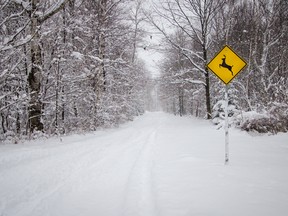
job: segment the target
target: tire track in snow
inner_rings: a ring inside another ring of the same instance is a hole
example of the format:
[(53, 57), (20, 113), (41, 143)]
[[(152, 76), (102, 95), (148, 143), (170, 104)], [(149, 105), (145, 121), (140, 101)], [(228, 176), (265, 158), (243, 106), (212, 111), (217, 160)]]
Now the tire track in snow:
[[(141, 122), (134, 122), (132, 127), (124, 127), (101, 136), (89, 137), (85, 139), (70, 143), (65, 144), (58, 149), (54, 143), (50, 150), (50, 144), (46, 145), (48, 149), (43, 152), (35, 150), (33, 146), (27, 148), (32, 151), (30, 156), (24, 155), (23, 160), (11, 161), (11, 163), (4, 163), (10, 168), (1, 170), (12, 177), (17, 170), (23, 172), (16, 176), (20, 177), (11, 183), (17, 188), (12, 188), (13, 198), (3, 190), (5, 198), (8, 202), (1, 207), (0, 214), (11, 216), (42, 216), (46, 215), (61, 216), (83, 215), (88, 216), (92, 215), (111, 216), (157, 216), (153, 174), (154, 168), (153, 147), (157, 134), (157, 130), (159, 126), (158, 120), (150, 119), (149, 124)], [(7, 179), (7, 175), (3, 179)], [(97, 199), (97, 203), (93, 202)]]
[[(21, 179), (21, 184), (16, 184), (20, 180), (15, 179), (14, 172), (10, 172), (11, 168), (2, 170), (1, 176), (5, 177), (4, 179), (10, 178), (14, 182), (13, 186), (13, 190), (18, 190), (18, 193), (1, 194), (11, 201), (10, 203), (2, 203), (3, 214), (16, 216), (17, 215), (34, 215), (33, 213), (35, 209), (39, 209), (42, 204), (51, 197), (66, 187), (75, 184), (74, 180), (79, 178), (79, 175), (87, 174), (88, 172), (96, 169), (98, 178), (104, 170), (98, 167), (101, 166), (103, 158), (107, 156), (107, 152), (114, 143), (113, 141), (104, 139), (102, 144), (96, 143), (102, 140), (96, 137), (84, 146), (80, 143), (69, 145), (61, 146), (61, 151), (54, 152), (58, 148), (52, 148), (50, 152), (41, 157), (36, 155), (41, 152), (31, 156), (34, 160), (28, 160), (24, 163), (15, 167), (14, 170), (18, 170), (19, 176)], [(124, 135), (116, 133), (113, 136), (119, 137), (118, 140), (133, 140), (137, 139), (137, 133), (128, 136), (127, 134)], [(48, 177), (53, 175), (53, 181)], [(127, 148), (127, 146), (122, 146), (119, 148)], [(32, 184), (29, 182), (34, 182), (37, 184)], [(6, 208), (10, 209), (8, 211), (4, 210)], [(22, 201), (26, 199), (26, 203)], [(19, 161), (20, 164), (23, 161)]]
[[(131, 148), (131, 143), (139, 142), (139, 131), (136, 131), (131, 134), (126, 134), (124, 135), (120, 133), (120, 137), (117, 131), (113, 136), (117, 137), (118, 142), (112, 141), (115, 139), (108, 138), (108, 141), (105, 136), (105, 140), (100, 146), (89, 143), (89, 148), (84, 152), (78, 155), (76, 160), (81, 162), (77, 164), (77, 169), (74, 170), (70, 176), (70, 178), (66, 178), (65, 181), (50, 190), (42, 196), (38, 203), (34, 206), (33, 211), (36, 209), (36, 212), (41, 212), (31, 215), (42, 215), (46, 213), (41, 211), (41, 205), (47, 200), (55, 194), (56, 195), (64, 191), (65, 193), (73, 188), (80, 186), (83, 189), (94, 190), (89, 183), (94, 180), (94, 184), (98, 184), (97, 180), (101, 180), (103, 176), (109, 172), (110, 164), (117, 164), (116, 160), (121, 154)], [(92, 142), (100, 142), (97, 138), (95, 140), (91, 139)], [(128, 141), (128, 145), (124, 144), (122, 145), (117, 142), (123, 143)], [(86, 180), (90, 178), (86, 186)], [(29, 216), (32, 214), (26, 214)], [(83, 176), (85, 176), (83, 181)], [(75, 195), (78, 197), (78, 194)], [(64, 195), (67, 196), (67, 194)]]
[[(91, 206), (87, 208), (87, 201), (95, 199), (99, 201), (99, 196), (103, 196), (103, 200), (108, 198), (115, 199), (115, 197), (107, 197), (99, 191), (105, 189), (109, 189), (104, 192), (110, 194), (113, 189), (115, 194), (119, 190), (112, 187), (118, 187), (125, 178), (126, 181), (125, 168), (127, 169), (127, 160), (125, 163), (124, 161), (125, 167), (119, 165), (119, 161), (124, 160), (123, 155), (132, 156), (131, 152), (135, 152), (135, 148), (139, 147), (137, 144), (141, 142), (141, 132), (138, 130), (129, 130), (130, 133), (117, 133), (111, 136), (114, 138), (107, 137), (100, 148), (95, 148), (95, 145), (89, 145), (90, 148), (82, 155), (76, 158), (80, 163), (75, 171), (69, 180), (61, 183), (58, 187), (54, 187), (42, 196), (38, 203), (34, 207), (29, 215), (41, 215), (45, 214), (45, 206), (51, 202), (51, 200), (55, 199), (54, 194), (57, 198), (61, 193), (68, 201), (63, 203), (64, 205), (63, 212), (67, 206), (75, 206), (74, 204), (80, 202), (80, 210), (82, 207), (82, 210), (91, 208), (85, 215), (108, 215), (106, 212), (102, 214), (96, 213), (104, 206), (94, 204), (92, 208)], [(88, 199), (79, 200), (79, 191), (81, 196), (83, 196)], [(64, 215), (60, 213), (56, 212), (56, 215)], [(79, 214), (72, 214), (75, 215), (83, 214), (80, 211)], [(105, 210), (109, 212), (107, 206)], [(72, 213), (64, 214), (68, 216)], [(114, 141), (117, 137), (117, 142)], [(71, 194), (71, 188), (73, 192)]]
[[(92, 154), (95, 155), (99, 154), (104, 149), (100, 148), (95, 152), (95, 148), (91, 144), (88, 149), (84, 148), (65, 149), (69, 151), (59, 154), (58, 152), (55, 156), (50, 155), (28, 162), (18, 166), (15, 170), (19, 170), (18, 173), (22, 183), (21, 185), (17, 184), (18, 180), (16, 178), (15, 184), (13, 184), (13, 190), (19, 191), (17, 197), (12, 197), (12, 195), (17, 193), (6, 194), (8, 195), (2, 194), (13, 202), (7, 204), (8, 206), (12, 206), (6, 215), (30, 215), (33, 210), (49, 197), (56, 193), (68, 183), (77, 173), (82, 168), (84, 160), (80, 160)], [(5, 169), (2, 175), (11, 179), (11, 182), (14, 182), (15, 175), (13, 174), (9, 177), (10, 173)], [(76, 157), (80, 164), (75, 162)], [(49, 176), (53, 176), (52, 182)], [(31, 182), (35, 182), (35, 184), (31, 184)], [(26, 199), (26, 203), (22, 201)], [(48, 162), (53, 160), (53, 163)]]
[(138, 152), (128, 177), (126, 185), (126, 192), (123, 204), (123, 209), (122, 216), (157, 216), (157, 196), (155, 188), (154, 175), (154, 169), (155, 163), (154, 159), (153, 146), (154, 146), (157, 134), (157, 130), (153, 129), (147, 133), (146, 131), (142, 136), (141, 143), (141, 147)]

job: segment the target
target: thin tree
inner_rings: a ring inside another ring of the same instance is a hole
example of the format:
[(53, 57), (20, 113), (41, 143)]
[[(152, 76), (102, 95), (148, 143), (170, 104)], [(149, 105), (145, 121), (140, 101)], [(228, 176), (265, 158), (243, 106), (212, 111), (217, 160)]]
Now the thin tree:
[(212, 21), (219, 9), (225, 6), (226, 0), (168, 0), (161, 3), (161, 9), (155, 6), (155, 10), (159, 16), (163, 19), (173, 28), (181, 29), (190, 40), (194, 42), (195, 49), (188, 49), (179, 45), (173, 41), (165, 28), (157, 22), (150, 15), (150, 20), (153, 24), (166, 38), (174, 47), (181, 50), (183, 54), (199, 72), (203, 74), (204, 78), (207, 119), (211, 118), (210, 86), (210, 81), (208, 68), (206, 66), (208, 62), (208, 52), (210, 41)]

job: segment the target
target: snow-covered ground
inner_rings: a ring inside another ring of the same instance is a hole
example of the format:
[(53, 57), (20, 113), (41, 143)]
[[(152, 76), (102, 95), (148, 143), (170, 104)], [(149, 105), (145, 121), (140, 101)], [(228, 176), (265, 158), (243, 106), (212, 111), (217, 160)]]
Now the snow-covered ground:
[(7, 216), (189, 216), (288, 216), (288, 134), (279, 134), (275, 136), (261, 135), (251, 135), (234, 129), (230, 129), (230, 165), (224, 166), (224, 130), (216, 130), (214, 126), (207, 121), (185, 117), (181, 118), (159, 112), (146, 114), (127, 124), (115, 129), (100, 131), (91, 134), (62, 137), (62, 141), (56, 138), (15, 145), (0, 145), (0, 216)]

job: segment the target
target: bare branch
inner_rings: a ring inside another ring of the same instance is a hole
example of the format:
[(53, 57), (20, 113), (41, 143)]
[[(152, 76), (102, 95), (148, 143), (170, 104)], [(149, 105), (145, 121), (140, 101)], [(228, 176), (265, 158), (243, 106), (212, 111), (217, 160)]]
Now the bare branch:
[(45, 12), (43, 16), (39, 18), (39, 20), (41, 23), (45, 21), (57, 13), (61, 10), (62, 10), (65, 5), (69, 0), (59, 0), (58, 2), (53, 5)]

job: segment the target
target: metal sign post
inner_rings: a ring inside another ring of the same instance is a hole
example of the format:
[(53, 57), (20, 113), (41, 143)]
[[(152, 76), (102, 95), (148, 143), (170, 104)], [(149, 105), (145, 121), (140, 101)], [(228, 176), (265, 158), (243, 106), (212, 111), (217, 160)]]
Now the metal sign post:
[(228, 84), (239, 74), (242, 69), (244, 69), (247, 64), (237, 53), (232, 50), (229, 46), (225, 45), (215, 56), (208, 64), (207, 66), (225, 85), (225, 165), (229, 165), (229, 132), (228, 111)]
[(226, 85), (225, 88), (225, 165), (228, 165), (229, 163), (229, 130), (228, 113), (228, 85)]

